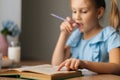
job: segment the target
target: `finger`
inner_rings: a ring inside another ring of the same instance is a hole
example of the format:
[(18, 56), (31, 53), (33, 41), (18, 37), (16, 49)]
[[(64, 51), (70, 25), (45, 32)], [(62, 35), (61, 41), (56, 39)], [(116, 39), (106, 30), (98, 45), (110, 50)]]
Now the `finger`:
[(74, 67), (75, 67), (75, 70), (78, 70), (79, 65), (80, 67), (80, 62), (81, 61), (77, 60)]
[(60, 71), (65, 65), (65, 61), (59, 65), (57, 69), (57, 71)]
[(66, 17), (66, 20), (71, 23), (72, 21), (72, 19), (70, 17)]
[(66, 20), (71, 24), (75, 23), (74, 22), (70, 17), (66, 17)]
[(72, 25), (68, 22), (66, 22), (66, 23), (71, 31), (72, 31)]
[(64, 31), (65, 29), (64, 25), (65, 26), (64, 22), (63, 21), (60, 26), (61, 31)]
[(73, 23), (72, 26), (74, 29), (77, 25), (77, 23)]
[(63, 22), (60, 27), (61, 29), (61, 31), (65, 31), (69, 33), (69, 29), (68, 31), (67, 26), (65, 22)]
[(61, 27), (61, 31), (68, 31), (66, 32), (71, 33), (71, 29), (69, 27), (71, 26), (69, 22), (66, 21), (62, 23), (60, 27)]
[(74, 68), (76, 61), (77, 60), (73, 59), (72, 58), (70, 68), (73, 70), (75, 70), (75, 66)]
[(72, 30), (76, 24), (70, 17), (65, 18), (68, 19), (66, 20), (70, 23)]
[(71, 62), (68, 58), (68, 60), (66, 60), (65, 66), (68, 72), (70, 70), (70, 66)]
[(68, 22), (66, 22), (66, 28), (68, 32), (72, 32), (72, 27), (70, 23)]
[(65, 70), (70, 71), (71, 70), (69, 66), (65, 68), (67, 69)]

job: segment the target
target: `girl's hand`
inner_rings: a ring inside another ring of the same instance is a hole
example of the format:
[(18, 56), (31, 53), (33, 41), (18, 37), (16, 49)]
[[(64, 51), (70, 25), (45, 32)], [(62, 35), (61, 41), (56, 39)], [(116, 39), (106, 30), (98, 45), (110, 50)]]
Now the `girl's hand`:
[(59, 71), (65, 66), (68, 71), (71, 70), (76, 70), (84, 68), (83, 67), (83, 61), (79, 60), (80, 59), (71, 58), (69, 59), (68, 59), (61, 63), (58, 68), (57, 71)]
[(68, 17), (65, 19), (67, 20), (61, 23), (60, 28), (61, 32), (66, 32), (64, 33), (70, 34), (73, 30), (76, 25), (77, 24), (72, 22), (74, 21), (69, 17)]

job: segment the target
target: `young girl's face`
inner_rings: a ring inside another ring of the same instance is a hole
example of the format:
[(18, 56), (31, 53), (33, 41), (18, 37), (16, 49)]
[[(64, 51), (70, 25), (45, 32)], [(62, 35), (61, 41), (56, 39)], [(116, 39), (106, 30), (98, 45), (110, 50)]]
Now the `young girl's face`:
[(79, 28), (81, 32), (86, 33), (90, 32), (91, 31), (96, 27), (99, 26), (98, 19), (98, 12), (93, 2), (93, 0), (71, 0), (72, 17), (74, 21), (75, 19), (75, 22), (81, 24), (77, 27)]

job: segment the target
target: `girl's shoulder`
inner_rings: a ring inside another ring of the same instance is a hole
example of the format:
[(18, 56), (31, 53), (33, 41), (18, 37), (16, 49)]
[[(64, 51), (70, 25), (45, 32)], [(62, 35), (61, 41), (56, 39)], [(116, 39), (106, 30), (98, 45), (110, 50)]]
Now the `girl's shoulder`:
[(111, 36), (114, 35), (120, 36), (120, 35), (113, 27), (109, 26), (108, 26), (104, 28), (103, 29), (101, 32), (102, 35), (107, 38), (109, 37), (113, 37)]
[(107, 33), (108, 34), (116, 32), (116, 31), (113, 27), (109, 26), (107, 26), (103, 28), (102, 32), (106, 34)]
[(109, 26), (107, 26), (103, 28), (101, 32), (97, 35), (95, 36), (97, 37), (94, 37), (91, 43), (103, 42), (113, 37), (118, 36), (118, 38), (120, 38), (120, 34), (117, 33), (115, 29)]

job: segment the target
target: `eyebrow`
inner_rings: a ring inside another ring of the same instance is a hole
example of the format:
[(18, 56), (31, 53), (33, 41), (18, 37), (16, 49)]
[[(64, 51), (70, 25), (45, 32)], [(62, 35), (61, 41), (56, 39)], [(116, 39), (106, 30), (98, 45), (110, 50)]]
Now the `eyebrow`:
[[(84, 8), (88, 9), (89, 7), (84, 6), (78, 9), (84, 9)], [(71, 9), (75, 9), (75, 8), (71, 6)]]
[[(84, 8), (79, 8), (79, 10), (86, 9), (88, 9), (88, 7), (82, 7)], [(73, 10), (77, 10), (75, 8), (71, 8)]]

